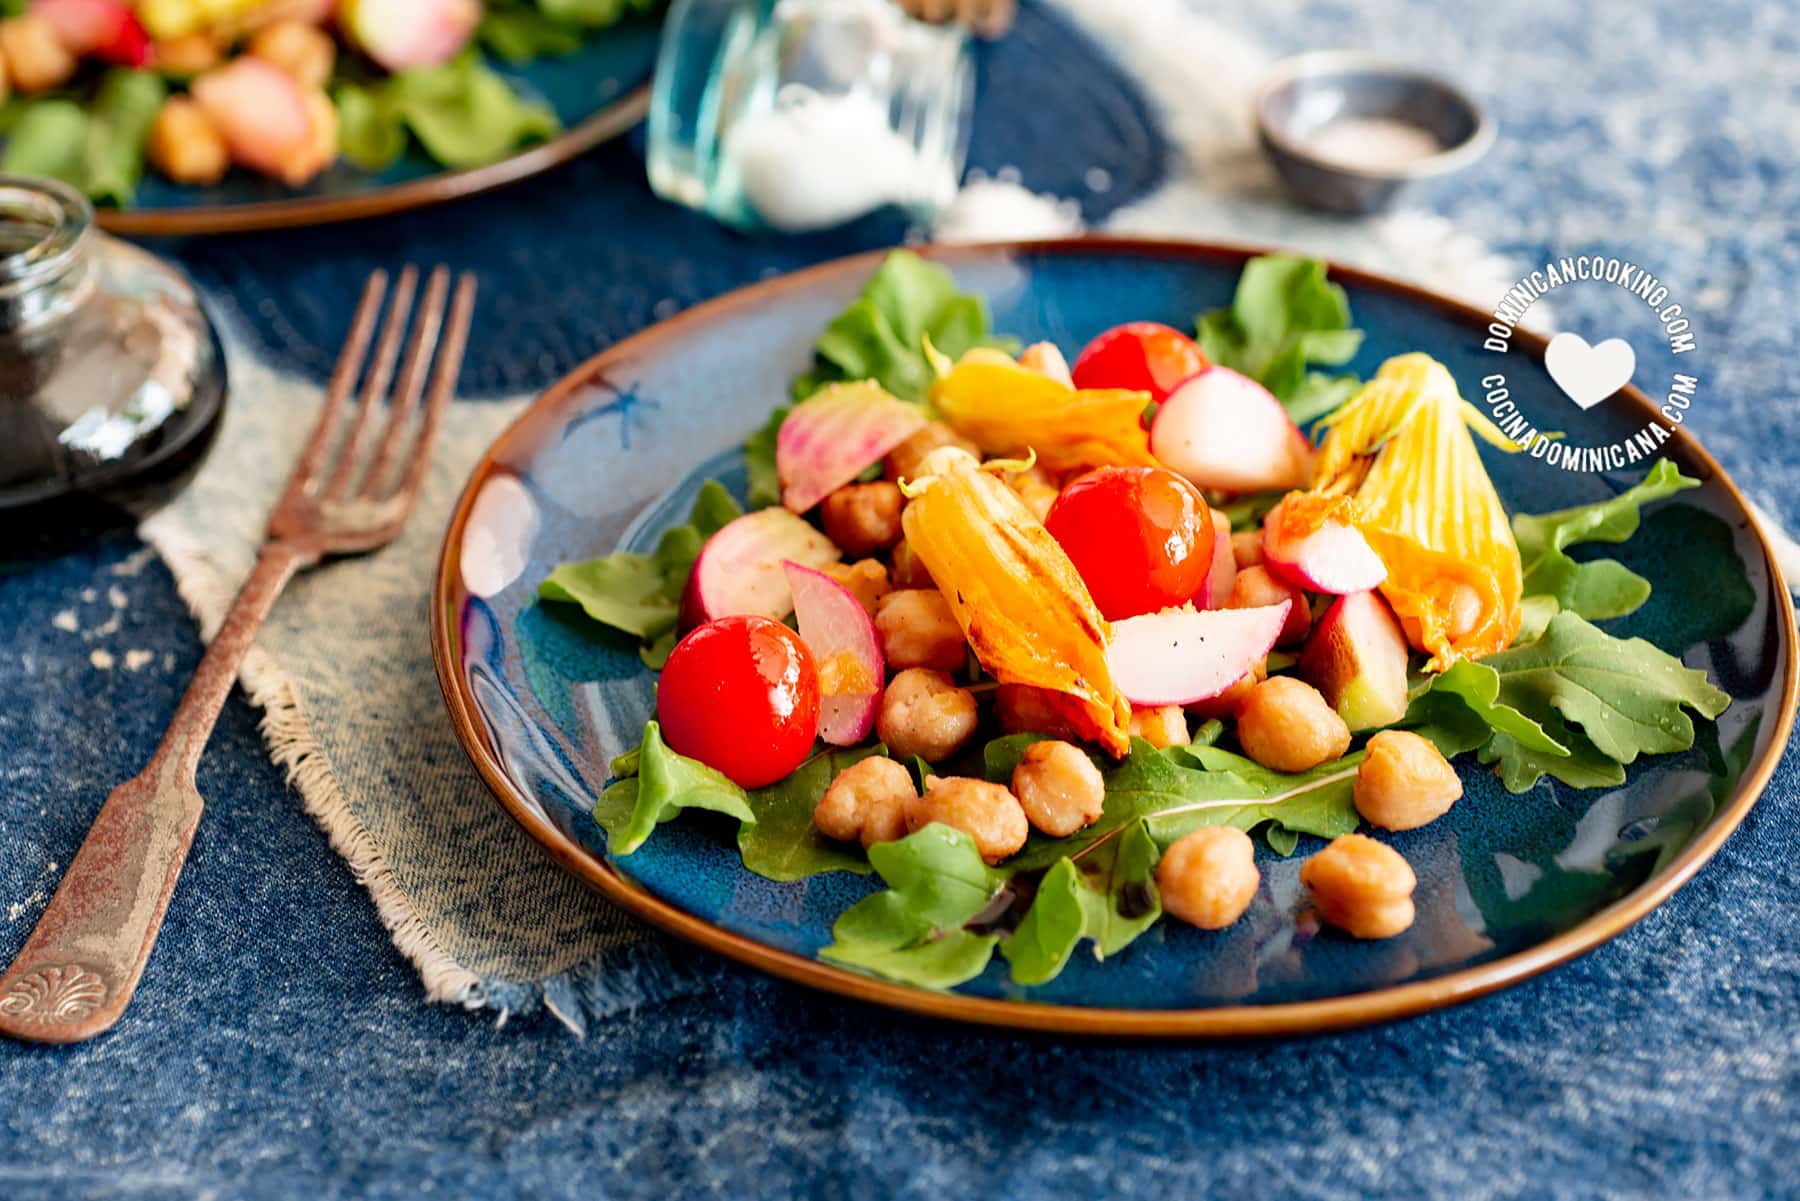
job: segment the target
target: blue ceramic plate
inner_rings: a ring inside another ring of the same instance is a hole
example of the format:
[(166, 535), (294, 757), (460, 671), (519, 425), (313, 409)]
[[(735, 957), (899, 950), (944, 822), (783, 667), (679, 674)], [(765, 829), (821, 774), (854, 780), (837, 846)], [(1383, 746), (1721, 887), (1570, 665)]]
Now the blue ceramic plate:
[[(1466, 797), (1442, 821), (1392, 839), (1419, 875), (1417, 924), (1388, 942), (1360, 943), (1319, 931), (1306, 913), (1294, 858), (1262, 852), (1263, 887), (1244, 920), (1216, 934), (1164, 921), (1104, 965), (1079, 952), (1056, 981), (1035, 989), (1009, 984), (999, 957), (985, 975), (948, 995), (882, 982), (816, 960), (836, 916), (876, 885), (848, 873), (777, 885), (741, 868), (728, 827), (691, 814), (664, 826), (633, 856), (610, 858), (589, 811), (607, 781), (609, 757), (636, 744), (653, 705), (652, 678), (635, 653), (568, 607), (535, 603), (534, 588), (556, 562), (652, 546), (665, 526), (684, 520), (698, 481), (714, 475), (742, 491), (738, 446), (783, 397), (822, 326), (854, 296), (879, 259), (864, 255), (756, 286), (692, 310), (614, 347), (556, 386), (500, 438), (474, 474), (448, 529), (434, 600), (434, 654), (452, 718), (471, 757), (504, 806), (564, 865), (630, 910), (720, 952), (808, 984), (917, 1011), (1014, 1027), (1136, 1034), (1261, 1034), (1330, 1028), (1412, 1013), (1485, 993), (1567, 959), (1616, 934), (1668, 896), (1711, 855), (1753, 804), (1785, 744), (1795, 705), (1793, 612), (1740, 494), (1704, 450), (1679, 433), (1662, 451), (1705, 485), (1655, 508), (1619, 556), (1656, 586), (1650, 603), (1609, 630), (1647, 637), (1706, 671), (1735, 701), (1688, 753), (1639, 760), (1622, 788), (1575, 791), (1551, 780), (1518, 797), (1465, 756)], [(996, 329), (1074, 350), (1103, 328), (1130, 318), (1188, 325), (1197, 311), (1228, 302), (1247, 251), (1190, 245), (1083, 241), (928, 250), (992, 305)], [(1390, 281), (1336, 269), (1367, 339), (1353, 367), (1366, 376), (1388, 355), (1423, 348), (1447, 364), (1469, 397), (1493, 365), (1480, 346), (1483, 313)], [(1649, 403), (1633, 392), (1580, 414), (1559, 399), (1541, 365), (1542, 341), (1520, 332), (1508, 374), (1527, 411), (1567, 413), (1571, 440), (1605, 443), (1644, 423)], [(1602, 498), (1642, 476), (1646, 463), (1613, 477), (1572, 474), (1523, 456), (1486, 455), (1508, 506), (1537, 512)]]
[(245, 171), (233, 171), (218, 185), (204, 188), (178, 185), (148, 169), (130, 209), (100, 209), (97, 223), (111, 231), (128, 235), (174, 236), (302, 226), (369, 217), (425, 206), (480, 192), (548, 170), (626, 130), (641, 120), (648, 107), (648, 83), (656, 55), (659, 26), (654, 19), (634, 19), (590, 36), (579, 51), (566, 56), (547, 56), (518, 68), (493, 60), (494, 67), (525, 96), (547, 103), (558, 116), (564, 132), (549, 141), (527, 146), (501, 162), (463, 170), (449, 171), (428, 157), (414, 143), (396, 164), (379, 173), (365, 172), (342, 160), (304, 188), (294, 189)]

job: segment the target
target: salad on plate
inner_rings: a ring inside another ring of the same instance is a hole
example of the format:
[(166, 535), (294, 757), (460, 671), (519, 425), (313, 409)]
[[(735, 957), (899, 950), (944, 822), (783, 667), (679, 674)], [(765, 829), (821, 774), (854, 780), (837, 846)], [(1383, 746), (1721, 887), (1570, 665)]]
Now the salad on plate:
[(1052, 980), (1082, 943), (1110, 958), (1162, 918), (1220, 930), (1240, 920), (1260, 887), (1256, 844), (1285, 857), (1312, 838), (1300, 876), (1318, 918), (1354, 940), (1391, 938), (1413, 924), (1414, 871), (1382, 836), (1435, 822), (1463, 797), (1453, 758), (1470, 755), (1516, 794), (1550, 777), (1576, 789), (1617, 786), (1638, 757), (1685, 750), (1730, 701), (1706, 676), (1644, 639), (1614, 637), (1599, 624), (1640, 607), (1651, 585), (1616, 560), (1568, 553), (1578, 543), (1620, 543), (1636, 532), (1642, 507), (1699, 483), (1658, 459), (1636, 485), (1607, 501), (1545, 514), (1507, 514), (1476, 448), (1518, 449), (1459, 395), (1450, 371), (1421, 351), (1391, 357), (1365, 382), (1341, 371), (1361, 347), (1345, 295), (1316, 260), (1270, 255), (1247, 263), (1231, 306), (1200, 316), (1194, 334), (1135, 320), (1105, 331), (1070, 358), (1050, 342), (1021, 348), (989, 332), (986, 306), (941, 267), (899, 250), (818, 338), (814, 363), (746, 447), (747, 505), (713, 480), (701, 487), (688, 524), (665, 531), (655, 550), (558, 565), (538, 593), (636, 640), (656, 679), (656, 708), (638, 747), (618, 757), (595, 812), (613, 856), (628, 856), (688, 809), (735, 819), (743, 866), (778, 882), (834, 871), (876, 873), (886, 886), (841, 913), (823, 959), (913, 986), (948, 988), (975, 978), (999, 952), (1019, 985)]
[(494, 162), (558, 132), (557, 116), (492, 65), (522, 65), (542, 56), (574, 52), (589, 35), (656, 6), (656, 0), (5, 0), (0, 6), (1, 171), (57, 177), (85, 191), (95, 202), (129, 206), (146, 164), (179, 185), (212, 186), (236, 168), (300, 189), (342, 158), (363, 171), (384, 171), (413, 144), (446, 169), (468, 168)]

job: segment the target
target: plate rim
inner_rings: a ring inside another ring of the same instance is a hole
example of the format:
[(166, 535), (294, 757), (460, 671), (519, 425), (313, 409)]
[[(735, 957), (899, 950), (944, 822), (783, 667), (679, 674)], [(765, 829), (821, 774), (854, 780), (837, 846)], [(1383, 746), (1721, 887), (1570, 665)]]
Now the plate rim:
[(96, 209), (96, 224), (108, 233), (130, 237), (183, 237), (280, 230), (327, 225), (411, 211), (482, 193), (546, 172), (631, 129), (645, 117), (650, 107), (651, 84), (643, 81), (558, 135), (487, 165), (442, 172), (348, 196), (303, 196), (239, 204), (215, 204), (175, 209)]
[[(831, 276), (872, 269), (891, 248), (882, 248), (824, 262), (727, 292), (614, 343), (556, 381), (500, 432), (473, 468), (446, 527), (432, 584), (430, 635), (434, 666), (456, 738), (497, 803), (563, 868), (631, 913), (678, 937), (775, 976), (845, 997), (920, 1015), (1024, 1032), (1152, 1038), (1242, 1038), (1323, 1033), (1412, 1016), (1472, 1000), (1526, 980), (1608, 942), (1665, 902), (1714, 856), (1759, 799), (1784, 754), (1794, 722), (1800, 677), (1794, 605), (1780, 603), (1779, 638), (1786, 660), (1776, 727), (1764, 750), (1708, 825), (1662, 872), (1557, 936), (1519, 952), (1440, 976), (1344, 996), (1262, 1005), (1229, 1005), (1200, 1009), (1124, 1009), (969, 996), (896, 984), (763, 944), (688, 913), (629, 880), (554, 826), (511, 781), (486, 743), (453, 654), (462, 536), (480, 489), (495, 471), (498, 449), (546, 422), (611, 362), (688, 322), (701, 323), (741, 307), (766, 305), (783, 293)], [(1078, 238), (913, 246), (925, 258), (954, 266), (957, 259), (1006, 254), (1094, 253), (1237, 261), (1272, 252), (1269, 248), (1232, 242), (1086, 235)], [(1326, 259), (1332, 278), (1405, 298), (1481, 328), (1490, 318), (1482, 309), (1422, 286)], [(1714, 475), (1745, 519), (1761, 550), (1773, 601), (1788, 599), (1769, 539), (1734, 480), (1685, 427), (1675, 427), (1671, 443)], [(1520, 326), (1514, 342), (1541, 360), (1548, 338)], [(1653, 416), (1656, 407), (1634, 384), (1622, 390), (1629, 403)]]

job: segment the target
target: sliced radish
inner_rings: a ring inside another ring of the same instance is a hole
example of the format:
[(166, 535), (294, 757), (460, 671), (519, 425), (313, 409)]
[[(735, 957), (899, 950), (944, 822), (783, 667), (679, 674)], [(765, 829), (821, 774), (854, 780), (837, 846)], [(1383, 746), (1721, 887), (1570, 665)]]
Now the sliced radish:
[(1113, 623), (1106, 658), (1116, 685), (1133, 706), (1187, 705), (1213, 697), (1242, 678), (1271, 651), (1288, 614), (1289, 602), (1260, 608), (1232, 610), (1167, 609)]
[(285, 165), (306, 148), (312, 135), (313, 117), (301, 88), (290, 76), (262, 60), (245, 55), (198, 77), (190, 85), (191, 94), (224, 138), (233, 160), (246, 167), (273, 175), (281, 175)]
[(28, 11), (50, 23), (63, 47), (78, 56), (91, 56), (107, 62), (134, 67), (143, 65), (149, 59), (150, 39), (129, 5), (116, 0), (32, 0)]
[(683, 598), (680, 618), (685, 629), (722, 617), (743, 614), (782, 619), (794, 610), (794, 601), (783, 565), (787, 561), (814, 568), (839, 561), (840, 553), (834, 544), (815, 528), (782, 508), (769, 508), (735, 518), (708, 539), (690, 575)]
[(339, 8), (339, 25), (349, 39), (374, 61), (391, 72), (442, 64), (452, 59), (471, 41), (482, 14), (481, 0), (343, 0)]
[(1315, 532), (1296, 538), (1281, 535), (1280, 505), (1265, 520), (1263, 547), (1264, 561), (1273, 574), (1303, 589), (1337, 595), (1367, 591), (1380, 585), (1386, 579), (1387, 569), (1360, 531), (1336, 521), (1325, 521)]
[(894, 398), (872, 381), (827, 386), (794, 408), (783, 421), (777, 438), (777, 470), (783, 489), (783, 504), (794, 513), (804, 513), (838, 488), (848, 484), (929, 422), (925, 410)]
[(1171, 391), (1155, 415), (1150, 432), (1150, 451), (1160, 461), (1201, 487), (1236, 492), (1302, 487), (1307, 483), (1311, 472), (1312, 446), (1273, 395), (1254, 380), (1222, 366), (1210, 366), (1188, 378)]
[(818, 736), (831, 745), (848, 746), (860, 743), (874, 726), (885, 680), (885, 663), (875, 625), (863, 605), (844, 586), (818, 570), (789, 561), (782, 565), (792, 594), (799, 632), (818, 665), (821, 702)]
[(1196, 607), (1202, 609), (1223, 608), (1231, 593), (1238, 573), (1231, 542), (1230, 519), (1215, 509), (1211, 514), (1214, 531), (1212, 563), (1206, 580), (1194, 601)]
[(1386, 727), (1402, 719), (1408, 707), (1408, 645), (1396, 616), (1377, 592), (1360, 592), (1339, 597), (1323, 616), (1301, 655), (1301, 676), (1314, 685), (1343, 718), (1353, 732)]
[(1057, 345), (1048, 341), (1035, 343), (1027, 347), (1020, 353), (1018, 361), (1020, 365), (1073, 388), (1072, 372), (1066, 359)]

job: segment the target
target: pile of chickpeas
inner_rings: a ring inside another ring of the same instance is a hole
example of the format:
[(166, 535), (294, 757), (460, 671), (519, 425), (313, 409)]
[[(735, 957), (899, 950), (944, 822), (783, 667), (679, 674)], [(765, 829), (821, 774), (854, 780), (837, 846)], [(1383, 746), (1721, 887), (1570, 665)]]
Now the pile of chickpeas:
[[(844, 770), (830, 783), (813, 816), (825, 837), (872, 846), (940, 822), (966, 833), (985, 862), (996, 865), (1021, 850), (1033, 829), (1049, 837), (1069, 837), (1100, 819), (1106, 794), (1101, 773), (1070, 730), (1054, 695), (1018, 685), (993, 685), (994, 712), (1003, 730), (1047, 735), (1027, 748), (1007, 785), (976, 778), (929, 776), (921, 793), (903, 762), (913, 755), (934, 764), (954, 756), (975, 737), (981, 721), (976, 692), (954, 678), (968, 663), (968, 645), (951, 609), (902, 539), (902, 497), (894, 481), (911, 475), (927, 453), (945, 444), (975, 450), (941, 423), (932, 423), (888, 456), (885, 481), (841, 487), (822, 504), (823, 530), (847, 554), (865, 556), (833, 570), (835, 575), (871, 612), (892, 677), (880, 703), (875, 730), (893, 758), (869, 757)], [(1275, 772), (1300, 773), (1346, 755), (1352, 740), (1347, 724), (1312, 685), (1291, 676), (1269, 676), (1259, 667), (1223, 693), (1197, 705), (1133, 710), (1130, 733), (1162, 748), (1191, 742), (1190, 719), (1234, 717), (1243, 754)], [(1390, 938), (1413, 924), (1415, 875), (1402, 856), (1374, 838), (1354, 833), (1337, 838), (1303, 864), (1300, 874), (1320, 918), (1358, 939)], [(1168, 846), (1155, 873), (1164, 912), (1205, 930), (1229, 927), (1243, 915), (1261, 886), (1251, 838), (1242, 830), (1220, 826), (1195, 830)], [(1395, 832), (1421, 827), (1446, 813), (1463, 791), (1455, 771), (1431, 742), (1409, 731), (1386, 730), (1369, 738), (1352, 787), (1356, 810), (1371, 826)], [(1281, 643), (1303, 640), (1311, 623), (1306, 598), (1261, 567), (1260, 537), (1236, 535), (1232, 544), (1238, 572), (1227, 607), (1255, 607), (1295, 598)], [(1055, 497), (1054, 482), (1028, 471), (1010, 481), (1028, 507), (1041, 513)]]

